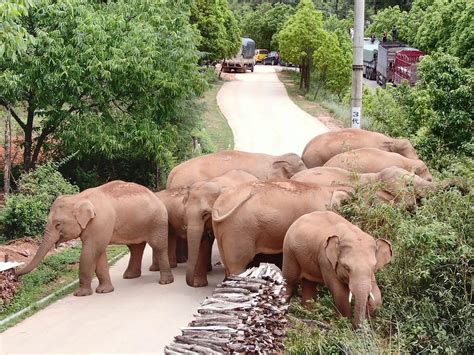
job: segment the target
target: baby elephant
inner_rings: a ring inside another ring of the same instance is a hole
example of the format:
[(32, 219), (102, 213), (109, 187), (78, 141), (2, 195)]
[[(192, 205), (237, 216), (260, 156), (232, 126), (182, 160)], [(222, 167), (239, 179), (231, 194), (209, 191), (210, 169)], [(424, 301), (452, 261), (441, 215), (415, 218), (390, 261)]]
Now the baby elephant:
[(284, 240), (283, 251), (283, 275), (287, 281), (287, 296), (288, 302), (298, 282), (302, 280), (302, 300), (303, 304), (314, 296), (316, 289), (316, 283), (324, 283), (330, 290), (337, 308), (341, 315), (351, 318), (351, 298), (355, 298), (354, 316), (352, 318), (353, 325), (358, 327), (367, 313), (371, 314), (382, 305), (381, 294), (376, 282), (375, 273), (392, 259), (392, 250), (390, 242), (383, 239), (376, 240), (334, 212), (314, 212), (304, 215), (295, 221), (288, 230)]
[(104, 293), (113, 291), (113, 286), (110, 279), (106, 251), (106, 247), (110, 244), (126, 244), (131, 252), (129, 266), (122, 277), (127, 278), (140, 277), (142, 256), (147, 241), (158, 256), (159, 266), (161, 271), (159, 283), (164, 284), (173, 282), (173, 276), (171, 272), (168, 257), (168, 217), (166, 209), (162, 202), (148, 189), (140, 185), (119, 181), (113, 181), (95, 188), (88, 189), (78, 194), (61, 196), (56, 199), (50, 210), (43, 241), (32, 261), (24, 268), (18, 271), (18, 275), (26, 274), (34, 269), (53, 246), (72, 239), (81, 238), (83, 244), (80, 258), (79, 273), (80, 288), (73, 294), (77, 296), (86, 296), (92, 294), (91, 282), (94, 270), (100, 283), (95, 292)]

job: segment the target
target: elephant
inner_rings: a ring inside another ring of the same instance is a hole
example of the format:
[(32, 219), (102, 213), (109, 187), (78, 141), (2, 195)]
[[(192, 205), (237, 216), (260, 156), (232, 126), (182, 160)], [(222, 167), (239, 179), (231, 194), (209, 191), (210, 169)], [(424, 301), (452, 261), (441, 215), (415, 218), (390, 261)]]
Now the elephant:
[(318, 185), (301, 183), (296, 181), (288, 180), (284, 181), (272, 181), (247, 183), (224, 191), (215, 201), (212, 213), (212, 225), (218, 245), (221, 258), (225, 266), (227, 276), (241, 273), (257, 254), (276, 254), (282, 252), (283, 240), (289, 226), (300, 216), (313, 211), (339, 207), (340, 203), (351, 196), (353, 189), (348, 187), (322, 187)]
[(149, 190), (145, 187), (137, 184), (120, 181), (113, 181), (97, 187), (88, 189), (78, 194), (59, 196), (54, 202), (50, 210), (43, 240), (35, 256), (27, 266), (17, 272), (17, 276), (31, 272), (55, 244), (57, 246), (63, 242), (77, 238), (82, 239), (82, 248), (79, 269), (79, 289), (75, 291), (74, 296), (86, 296), (92, 294), (91, 282), (94, 270), (100, 283), (96, 289), (96, 293), (105, 293), (114, 291), (109, 275), (106, 248), (109, 244), (126, 244), (130, 250), (130, 258), (128, 266), (123, 275), (124, 278), (133, 278), (141, 276), (141, 266), (143, 251), (146, 243), (150, 244), (157, 256), (161, 268), (159, 284), (167, 284), (173, 282), (173, 277), (169, 264), (167, 251), (168, 243), (168, 217), (166, 209), (162, 202)]
[(384, 169), (392, 166), (396, 166), (415, 174), (430, 182), (433, 180), (428, 168), (424, 162), (419, 159), (413, 159), (407, 158), (399, 154), (385, 151), (373, 148), (362, 148), (338, 154), (327, 161), (324, 165), (324, 167), (339, 167), (353, 172), (362, 173), (377, 173)]
[[(376, 194), (379, 199), (384, 202), (403, 202), (409, 206), (413, 206), (416, 202), (416, 199), (426, 197), (428, 193), (452, 184), (451, 180), (440, 183), (436, 183), (428, 181), (404, 169), (394, 166), (386, 168), (376, 173), (372, 173), (358, 174), (341, 168), (324, 166), (307, 169), (296, 174), (290, 179), (297, 181), (318, 184), (328, 186), (336, 186), (341, 185), (350, 186), (354, 188), (371, 184), (375, 184), (377, 189)], [(408, 189), (409, 185), (413, 187), (413, 192)]]
[(397, 153), (411, 159), (418, 159), (416, 151), (407, 139), (398, 139), (392, 138), (380, 133), (360, 129), (348, 128), (322, 134), (315, 137), (306, 145), (302, 154), (302, 159), (308, 168), (322, 166), (332, 157), (344, 152), (361, 148), (375, 148), (389, 152)]
[(220, 194), (227, 189), (248, 182), (259, 181), (256, 177), (243, 171), (236, 170), (232, 170), (223, 175), (207, 181), (197, 182), (190, 186), (188, 193), (185, 199), (184, 218), (187, 228), (187, 238), (189, 257), (187, 265), (186, 281), (189, 286), (198, 287), (206, 286), (208, 283), (206, 273), (211, 261), (212, 244), (214, 240), (211, 221), (212, 209), (214, 203)]
[[(183, 263), (187, 261), (186, 225), (184, 218), (184, 200), (188, 194), (189, 190), (189, 187), (183, 187), (179, 188), (162, 190), (154, 194), (162, 201), (166, 208), (168, 215), (168, 237), (168, 250), (170, 265), (173, 268), (177, 266), (177, 263)], [(159, 266), (157, 262), (157, 256), (154, 252), (152, 266), (150, 267), (150, 271), (159, 271)]]
[(299, 171), (307, 169), (300, 157), (296, 154), (291, 153), (279, 156), (275, 156), (264, 154), (239, 151), (222, 151), (197, 157), (182, 163), (173, 169), (168, 176), (167, 188), (175, 188), (185, 186), (189, 186), (195, 182), (200, 181), (205, 181), (222, 175), (231, 170), (241, 170), (256, 176), (259, 180), (282, 179), (289, 178)]
[(367, 313), (371, 314), (383, 304), (380, 290), (376, 282), (375, 273), (392, 260), (392, 247), (390, 242), (384, 239), (373, 240), (374, 238), (332, 211), (318, 211), (303, 215), (294, 222), (287, 231), (283, 244), (283, 275), (287, 282), (287, 302), (291, 298), (298, 282), (302, 280), (302, 303), (307, 305), (307, 301), (315, 295), (317, 283), (323, 283), (329, 288), (338, 310), (342, 316), (351, 318), (351, 299), (353, 294), (355, 299), (354, 314), (352, 321), (355, 328), (361, 323)]

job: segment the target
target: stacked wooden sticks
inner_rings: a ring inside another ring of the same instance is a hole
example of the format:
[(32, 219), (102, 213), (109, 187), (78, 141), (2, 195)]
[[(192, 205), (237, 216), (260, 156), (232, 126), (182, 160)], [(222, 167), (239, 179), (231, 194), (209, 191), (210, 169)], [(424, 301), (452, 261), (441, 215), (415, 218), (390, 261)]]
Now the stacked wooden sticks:
[(285, 317), (288, 307), (284, 302), (285, 286), (281, 272), (274, 264), (262, 264), (258, 267), (250, 269), (239, 275), (229, 277), (223, 282), (218, 284), (212, 295), (203, 302), (195, 318), (187, 327), (182, 328), (182, 336), (176, 336), (174, 342), (165, 347), (165, 354), (203, 354), (240, 353), (255, 354), (283, 352), (283, 343), (287, 321)]

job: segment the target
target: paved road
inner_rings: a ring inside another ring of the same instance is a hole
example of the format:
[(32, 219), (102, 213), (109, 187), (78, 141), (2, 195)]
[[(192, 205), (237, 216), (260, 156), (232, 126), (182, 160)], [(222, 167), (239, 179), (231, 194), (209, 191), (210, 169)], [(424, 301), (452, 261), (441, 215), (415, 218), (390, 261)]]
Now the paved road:
[(375, 89), (380, 87), (375, 80), (371, 80), (364, 78), (363, 79), (363, 84), (371, 89), (375, 90)]
[(272, 154), (283, 154), (292, 152), (301, 154), (307, 142), (316, 135), (328, 131), (327, 127), (313, 117), (297, 107), (288, 96), (285, 87), (279, 80), (275, 72), (276, 67), (270, 66), (256, 65), (254, 73), (236, 74), (236, 80), (226, 83), (219, 92), (217, 98), (219, 106), (224, 115), (227, 119), (234, 135), (235, 149), (253, 152)]
[[(161, 285), (157, 283), (158, 274), (147, 271), (152, 250), (146, 249), (142, 277), (134, 280), (122, 280), (122, 274), (128, 262), (128, 256), (121, 259), (111, 270), (111, 277), (116, 290), (109, 294), (98, 294), (80, 298), (69, 295), (0, 335), (0, 354), (37, 353), (59, 354), (78, 353), (150, 353), (161, 354), (164, 347), (191, 319), (199, 304), (223, 278), (223, 267), (217, 266), (209, 276), (209, 286), (204, 288), (189, 288), (185, 283), (185, 268), (183, 264), (173, 270), (175, 282), (169, 285)], [(255, 73), (236, 74), (236, 80), (225, 83), (218, 95), (218, 101), (222, 111), (229, 121), (235, 135), (236, 149), (274, 154), (292, 152), (301, 153), (306, 142), (316, 134), (327, 131), (326, 127), (294, 105), (287, 95), (283, 84), (279, 82), (273, 67), (257, 66)], [(214, 262), (218, 261), (218, 252), (214, 250)]]

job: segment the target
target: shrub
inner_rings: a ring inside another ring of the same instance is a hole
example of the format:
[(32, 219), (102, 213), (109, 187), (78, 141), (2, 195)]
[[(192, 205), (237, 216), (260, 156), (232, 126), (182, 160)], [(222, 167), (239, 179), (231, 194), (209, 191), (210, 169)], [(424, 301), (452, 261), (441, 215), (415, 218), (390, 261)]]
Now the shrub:
[(0, 224), (6, 239), (12, 239), (16, 237), (29, 236), (36, 236), (42, 233), (46, 224), (48, 212), (51, 205), (58, 196), (62, 194), (72, 194), (78, 192), (78, 188), (66, 181), (58, 171), (55, 164), (50, 163), (39, 167), (33, 171), (22, 175), (18, 184), (18, 192), (11, 195), (7, 198), (5, 207), (0, 215)]

